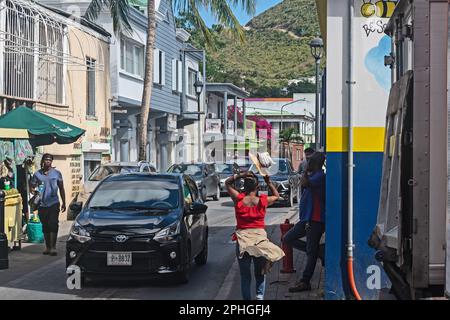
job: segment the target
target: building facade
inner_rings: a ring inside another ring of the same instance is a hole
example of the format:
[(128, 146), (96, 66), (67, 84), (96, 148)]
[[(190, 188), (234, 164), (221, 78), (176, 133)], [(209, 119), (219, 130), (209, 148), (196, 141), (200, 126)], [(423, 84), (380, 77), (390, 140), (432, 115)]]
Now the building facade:
[(109, 54), (110, 34), (102, 28), (83, 19), (70, 19), (67, 13), (26, 0), (1, 0), (0, 5), (0, 83), (1, 109), (4, 114), (16, 106), (24, 105), (86, 130), (85, 135), (72, 145), (52, 145), (40, 147), (40, 152), (49, 152), (55, 156), (54, 165), (62, 172), (65, 184), (67, 202), (78, 192), (82, 179), (87, 177), (98, 163), (110, 160), (110, 136), (111, 120), (109, 114), (108, 102), (110, 95), (109, 66)]
[[(387, 277), (381, 272), (382, 267), (375, 258), (375, 252), (368, 244), (368, 239), (376, 222), (379, 203), (384, 145), (385, 123), (391, 76), (389, 68), (384, 65), (384, 57), (390, 55), (390, 38), (383, 33), (386, 25), (396, 5), (396, 1), (380, 1), (352, 0), (346, 1), (316, 0), (321, 30), (326, 49), (326, 65), (327, 71), (326, 84), (326, 154), (327, 158), (326, 197), (326, 257), (325, 294), (326, 299), (344, 299), (353, 295), (350, 283), (351, 274), (347, 270), (348, 254), (353, 249), (353, 277), (360, 296), (364, 299), (378, 299), (382, 289), (390, 286)], [(348, 179), (349, 175), (353, 177), (351, 185)], [(349, 220), (353, 232), (349, 233)], [(349, 140), (350, 129), (353, 139)], [(352, 244), (348, 241), (351, 234)]]
[[(202, 56), (195, 53), (186, 43), (190, 36), (186, 31), (176, 28), (175, 19), (171, 0), (160, 0), (155, 2), (157, 22), (156, 35), (156, 46), (154, 50), (153, 83), (148, 128), (147, 160), (153, 163), (159, 170), (164, 171), (179, 158), (191, 160), (192, 155), (196, 153), (196, 148), (191, 143), (197, 136), (198, 118), (182, 114), (197, 111), (197, 99), (194, 86), (195, 81), (200, 75)], [(111, 97), (110, 104), (112, 127), (112, 159), (116, 161), (137, 161), (139, 141), (138, 131), (144, 79), (145, 58), (147, 27), (146, 7), (131, 7), (129, 20), (133, 31), (129, 33), (113, 34), (113, 22), (108, 11), (103, 11), (95, 21), (112, 34), (110, 55), (111, 69)], [(75, 16), (84, 14), (90, 2), (86, 0), (73, 1), (45, 0), (43, 2), (70, 12)], [(202, 94), (200, 98), (202, 107), (204, 99)], [(196, 135), (191, 138), (191, 132)], [(186, 149), (182, 146), (190, 146)]]

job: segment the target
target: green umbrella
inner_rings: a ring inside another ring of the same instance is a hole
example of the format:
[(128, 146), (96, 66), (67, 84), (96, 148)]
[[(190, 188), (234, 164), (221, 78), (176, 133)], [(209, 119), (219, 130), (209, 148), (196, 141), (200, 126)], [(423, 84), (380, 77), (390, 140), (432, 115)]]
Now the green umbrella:
[(20, 106), (0, 117), (0, 128), (19, 129), (26, 129), (31, 134), (30, 141), (34, 146), (48, 145), (55, 142), (59, 144), (69, 144), (74, 142), (86, 132), (84, 130), (36, 111), (24, 106)]

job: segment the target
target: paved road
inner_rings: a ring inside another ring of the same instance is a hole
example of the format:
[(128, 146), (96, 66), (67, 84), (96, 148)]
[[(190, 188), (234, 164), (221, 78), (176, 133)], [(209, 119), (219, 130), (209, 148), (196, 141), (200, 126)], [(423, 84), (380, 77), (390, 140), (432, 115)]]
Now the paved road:
[[(235, 221), (232, 203), (228, 198), (223, 198), (219, 201), (208, 201), (208, 218), (210, 230), (208, 263), (204, 266), (193, 265), (190, 282), (183, 285), (176, 285), (164, 280), (126, 282), (108, 281), (90, 283), (80, 290), (69, 290), (66, 286), (65, 263), (64, 253), (66, 237), (61, 235), (67, 234), (70, 227), (70, 222), (61, 223), (60, 238), (58, 244), (59, 256), (55, 258), (41, 255), (42, 245), (28, 244), (20, 251), (10, 253), (10, 269), (0, 271), (0, 299), (12, 299), (16, 300), (37, 299), (136, 299), (169, 300), (200, 299), (207, 300), (233, 298), (240, 299), (239, 292), (235, 292), (239, 279), (236, 275), (234, 244), (230, 240)], [(269, 230), (278, 226), (288, 214), (289, 208), (275, 207), (268, 210), (266, 221)]]

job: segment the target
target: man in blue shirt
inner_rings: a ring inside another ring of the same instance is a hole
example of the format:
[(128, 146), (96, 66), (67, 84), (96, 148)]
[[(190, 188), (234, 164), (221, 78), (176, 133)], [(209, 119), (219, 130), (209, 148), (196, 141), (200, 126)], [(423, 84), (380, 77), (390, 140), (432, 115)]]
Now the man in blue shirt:
[[(57, 256), (56, 245), (59, 222), (58, 218), (60, 211), (64, 212), (66, 209), (65, 192), (61, 172), (52, 167), (53, 156), (49, 154), (44, 154), (41, 161), (41, 169), (34, 174), (30, 182), (32, 189), (37, 187), (40, 194), (41, 200), (38, 210), (39, 217), (42, 224), (46, 248), (47, 249), (42, 253), (46, 255)], [(60, 203), (58, 195), (58, 189), (62, 200), (62, 205), (60, 210)]]
[[(307, 258), (307, 262), (301, 280), (293, 287), (288, 289), (291, 292), (297, 292), (311, 290), (310, 281), (313, 275), (318, 257), (322, 259), (322, 266), (324, 263), (324, 246), (320, 247), (320, 241), (325, 229), (325, 174), (323, 168), (325, 157), (323, 153), (315, 152), (308, 162), (307, 173), (302, 178), (301, 183), (304, 190), (301, 197), (299, 210), (300, 220), (284, 237), (282, 241), (292, 247), (306, 252)], [(306, 236), (306, 242), (300, 239)]]

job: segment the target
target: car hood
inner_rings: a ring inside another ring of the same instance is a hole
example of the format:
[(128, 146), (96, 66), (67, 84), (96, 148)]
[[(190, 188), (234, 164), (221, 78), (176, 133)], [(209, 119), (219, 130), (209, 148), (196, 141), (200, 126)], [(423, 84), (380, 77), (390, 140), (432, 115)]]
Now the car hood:
[(177, 209), (170, 211), (166, 214), (144, 212), (117, 211), (105, 210), (91, 210), (87, 209), (80, 213), (76, 221), (93, 235), (100, 234), (106, 232), (124, 232), (128, 234), (152, 234), (164, 228), (179, 219), (182, 210)]

